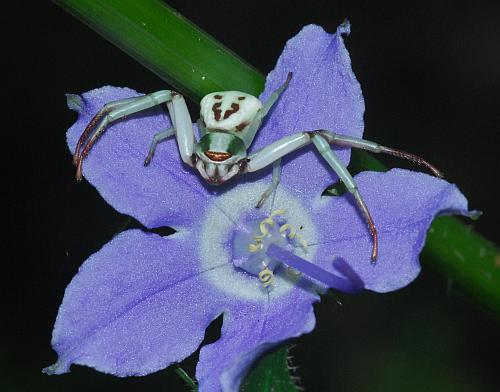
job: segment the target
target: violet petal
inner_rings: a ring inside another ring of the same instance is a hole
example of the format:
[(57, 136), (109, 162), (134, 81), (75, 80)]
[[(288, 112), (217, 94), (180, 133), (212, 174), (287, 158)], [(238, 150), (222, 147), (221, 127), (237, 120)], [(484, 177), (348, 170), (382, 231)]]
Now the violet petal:
[(325, 196), (314, 206), (316, 210), (315, 220), (321, 229), (322, 238), (319, 244), (309, 244), (318, 247), (317, 259), (322, 262), (321, 267), (331, 271), (331, 261), (338, 257), (344, 259), (362, 279), (367, 289), (380, 292), (395, 290), (408, 284), (418, 275), (420, 268), (418, 257), (424, 244), (427, 231), (434, 217), (440, 214), (455, 214), (468, 215), (467, 200), (455, 185), (426, 174), (398, 169), (394, 169), (386, 173), (364, 172), (355, 177), (360, 191), (373, 217), (379, 236), (379, 253), (375, 265), (370, 260), (372, 241), (366, 223), (349, 194), (338, 197)]
[[(205, 204), (208, 198), (212, 197), (211, 192), (205, 188), (196, 172), (181, 162), (175, 138), (170, 138), (160, 143), (149, 166), (144, 168), (143, 163), (155, 134), (170, 127), (170, 121), (163, 108), (156, 107), (111, 124), (103, 135), (96, 143), (83, 163), (83, 175), (96, 188), (106, 201), (118, 211), (132, 216), (148, 227), (173, 226), (185, 226), (196, 221), (199, 211), (199, 206)], [(72, 153), (81, 134), (94, 115), (107, 103), (116, 100), (141, 95), (131, 89), (107, 86), (84, 93), (81, 97), (74, 95), (68, 96), (68, 106), (79, 112), (79, 117), (67, 134), (68, 145)]]
[(181, 361), (195, 350), (203, 339), (205, 330), (209, 323), (221, 313), (226, 298), (205, 280), (196, 260), (196, 253), (191, 236), (187, 233), (179, 233), (164, 238), (154, 234), (146, 234), (136, 229), (120, 234), (87, 260), (67, 288), (54, 328), (52, 344), (59, 356), (57, 363), (46, 369), (46, 373), (57, 374), (67, 372), (72, 363), (93, 367), (99, 371), (119, 376), (144, 375), (164, 368), (172, 363)]
[(257, 358), (267, 350), (284, 340), (310, 332), (315, 327), (315, 318), (311, 303), (318, 300), (317, 296), (297, 287), (285, 296), (275, 297), (271, 289), (267, 301), (257, 302), (233, 303), (224, 316), (224, 322), (220, 339), (215, 343), (202, 347), (196, 373), (200, 391), (207, 392), (232, 392), (237, 391), (244, 376)]
[[(364, 104), (360, 86), (351, 68), (350, 58), (341, 34), (349, 33), (350, 27), (348, 23), (339, 26), (335, 34), (326, 33), (319, 25), (306, 25), (297, 35), (288, 41), (274, 69), (267, 77), (265, 89), (260, 97), (264, 102), (273, 91), (285, 81), (289, 71), (293, 71), (293, 77), (287, 89), (282, 95), (258, 133), (251, 149), (255, 151), (285, 136), (298, 132), (323, 129), (355, 137), (362, 137)], [(282, 183), (305, 198), (311, 198), (320, 194), (330, 184), (336, 181), (337, 177), (324, 163), (321, 157), (311, 145), (292, 154), (283, 160)], [(338, 151), (340, 159), (347, 164), (350, 156), (350, 149), (343, 149)]]

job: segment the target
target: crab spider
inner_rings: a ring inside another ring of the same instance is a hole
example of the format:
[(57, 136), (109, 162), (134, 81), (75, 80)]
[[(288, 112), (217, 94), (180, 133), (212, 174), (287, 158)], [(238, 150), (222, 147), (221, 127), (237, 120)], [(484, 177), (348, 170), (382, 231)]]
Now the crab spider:
[(328, 164), (339, 177), (353, 196), (366, 222), (373, 241), (371, 259), (376, 261), (378, 250), (377, 230), (370, 213), (351, 175), (332, 149), (330, 144), (362, 149), (376, 153), (385, 153), (404, 158), (426, 167), (437, 177), (442, 177), (441, 172), (421, 157), (359, 138), (340, 135), (328, 130), (306, 130), (284, 137), (253, 153), (246, 154), (263, 120), (290, 82), (293, 73), (289, 73), (285, 82), (263, 103), (257, 98), (249, 94), (237, 91), (214, 92), (207, 95), (201, 101), (200, 118), (197, 123), (200, 133), (201, 139), (196, 141), (190, 116), (183, 96), (174, 91), (164, 90), (142, 96), (115, 101), (106, 104), (92, 119), (78, 141), (72, 161), (77, 166), (76, 179), (80, 182), (82, 175), (82, 164), (92, 147), (105, 130), (107, 125), (128, 115), (165, 103), (171, 119), (172, 127), (154, 136), (149, 152), (144, 162), (144, 166), (148, 165), (153, 157), (157, 144), (171, 136), (175, 136), (182, 161), (197, 170), (202, 177), (211, 185), (220, 185), (241, 173), (254, 172), (273, 164), (272, 183), (259, 199), (257, 208), (261, 207), (278, 186), (281, 173), (281, 158), (296, 150), (312, 143)]

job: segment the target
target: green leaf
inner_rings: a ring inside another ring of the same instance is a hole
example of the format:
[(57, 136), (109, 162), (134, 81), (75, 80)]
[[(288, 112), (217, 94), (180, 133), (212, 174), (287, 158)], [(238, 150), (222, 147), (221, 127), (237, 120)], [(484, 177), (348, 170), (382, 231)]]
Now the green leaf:
[(261, 359), (248, 375), (240, 388), (241, 392), (264, 392), (268, 391), (279, 392), (298, 392), (299, 390), (293, 381), (294, 377), (290, 374), (289, 357), (289, 348), (287, 344), (270, 352)]

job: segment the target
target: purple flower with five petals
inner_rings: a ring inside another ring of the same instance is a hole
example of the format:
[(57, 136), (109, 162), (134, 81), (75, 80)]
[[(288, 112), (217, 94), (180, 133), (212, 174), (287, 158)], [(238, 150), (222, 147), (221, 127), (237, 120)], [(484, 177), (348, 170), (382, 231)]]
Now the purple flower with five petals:
[[(85, 262), (67, 288), (54, 328), (52, 344), (59, 356), (58, 362), (44, 370), (52, 375), (67, 372), (73, 362), (119, 376), (144, 375), (164, 368), (187, 357), (197, 349), (203, 339), (206, 327), (218, 316), (223, 315), (221, 339), (201, 348), (196, 374), (200, 391), (236, 391), (249, 366), (265, 351), (283, 341), (311, 331), (316, 324), (312, 304), (320, 299), (318, 294), (324, 286), (314, 280), (314, 272), (306, 269), (302, 275), (282, 263), (275, 266), (272, 284), (266, 288), (255, 269), (254, 258), (267, 257), (280, 262), (294, 259), (305, 260), (336, 277), (331, 285), (345, 291), (360, 278), (365, 289), (384, 293), (405, 286), (417, 276), (420, 269), (418, 256), (424, 244), (426, 231), (435, 215), (445, 213), (467, 214), (467, 201), (455, 186), (425, 174), (396, 169), (385, 173), (365, 172), (354, 177), (377, 225), (379, 234), (379, 255), (376, 265), (370, 263), (371, 238), (364, 221), (350, 197), (321, 196), (322, 191), (337, 178), (321, 161), (321, 157), (311, 149), (304, 149), (284, 159), (281, 181), (274, 197), (260, 210), (254, 207), (270, 182), (271, 170), (245, 176), (222, 188), (209, 187), (188, 167), (180, 161), (174, 139), (161, 142), (150, 166), (145, 169), (142, 164), (154, 134), (169, 126), (169, 119), (160, 109), (154, 109), (112, 125), (90, 153), (84, 168), (84, 176), (117, 211), (133, 216), (148, 228), (167, 226), (174, 227), (177, 233), (164, 237), (134, 229), (121, 233)], [(348, 136), (362, 137), (364, 105), (360, 87), (351, 69), (350, 59), (340, 34), (348, 33), (349, 25), (343, 25), (332, 35), (311, 24), (288, 42), (274, 70), (268, 76), (262, 101), (285, 80), (288, 72), (293, 70), (293, 80), (257, 135), (252, 147), (253, 152), (286, 135), (302, 130), (329, 129)], [(68, 132), (68, 143), (72, 151), (81, 133), (96, 112), (107, 102), (139, 94), (128, 88), (103, 87), (78, 96), (68, 96), (69, 107), (79, 112), (79, 118)], [(261, 247), (253, 247), (256, 236), (262, 235), (262, 226), (269, 234)], [(337, 151), (344, 163), (349, 163), (349, 149)]]

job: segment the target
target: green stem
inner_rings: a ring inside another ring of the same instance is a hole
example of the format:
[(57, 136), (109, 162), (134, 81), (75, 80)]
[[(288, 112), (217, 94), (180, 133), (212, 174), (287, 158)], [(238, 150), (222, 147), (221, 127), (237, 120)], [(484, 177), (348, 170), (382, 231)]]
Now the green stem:
[(217, 41), (160, 0), (55, 0), (54, 2), (65, 9), (86, 24), (187, 96), (196, 101), (209, 92), (232, 89), (256, 94), (263, 89), (264, 80), (259, 72)]
[[(54, 2), (66, 9), (183, 93), (198, 101), (206, 93), (221, 90), (238, 90), (257, 95), (262, 91), (265, 80), (264, 76), (214, 39), (160, 1), (156, 0), (58, 0)], [(500, 257), (498, 248), (479, 235), (474, 233), (457, 219), (450, 217), (443, 217), (436, 220), (432, 225), (428, 235), (423, 259), (428, 262), (467, 291), (480, 303), (500, 314)], [(359, 169), (370, 170), (384, 170), (379, 162), (366, 154), (356, 154)]]
[(178, 365), (174, 365), (174, 370), (177, 375), (181, 378), (190, 389), (193, 392), (197, 391), (198, 389), (197, 384), (182, 367)]
[(456, 282), (478, 302), (500, 315), (500, 256), (499, 249), (492, 243), (473, 231), (470, 225), (463, 224), (457, 217), (438, 217), (434, 221), (428, 233), (422, 259), (452, 280)]

